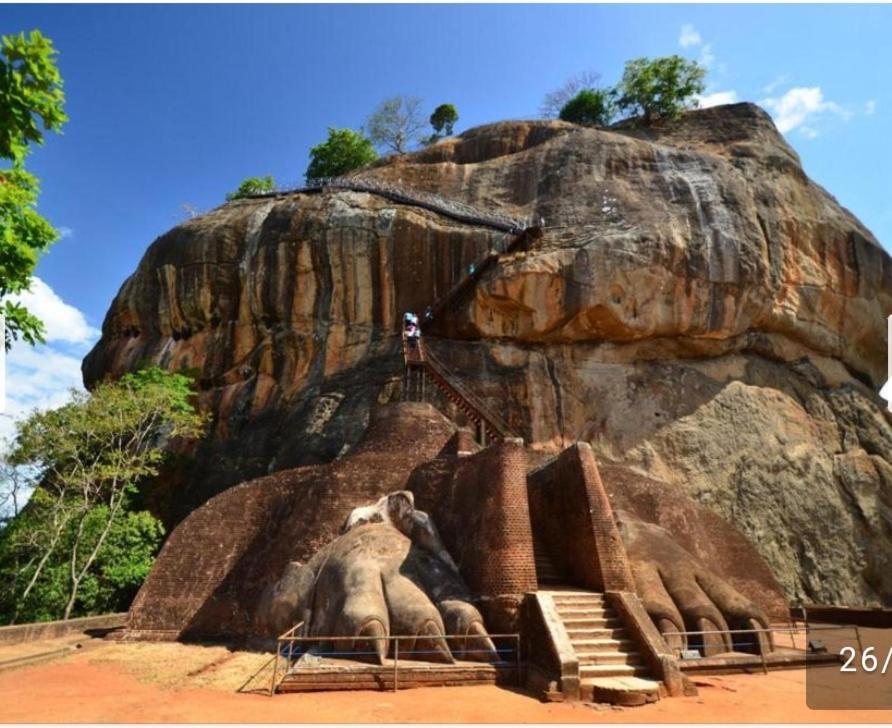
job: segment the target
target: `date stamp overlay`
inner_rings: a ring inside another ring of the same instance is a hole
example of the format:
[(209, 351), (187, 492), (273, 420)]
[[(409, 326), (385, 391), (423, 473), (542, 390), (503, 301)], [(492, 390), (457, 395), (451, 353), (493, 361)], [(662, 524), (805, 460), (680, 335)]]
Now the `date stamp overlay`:
[[(879, 626), (842, 627), (829, 630), (826, 625), (816, 625), (808, 630), (808, 650), (806, 658), (806, 701), (809, 708), (817, 710), (892, 710), (892, 624)], [(827, 659), (836, 654), (837, 660)]]

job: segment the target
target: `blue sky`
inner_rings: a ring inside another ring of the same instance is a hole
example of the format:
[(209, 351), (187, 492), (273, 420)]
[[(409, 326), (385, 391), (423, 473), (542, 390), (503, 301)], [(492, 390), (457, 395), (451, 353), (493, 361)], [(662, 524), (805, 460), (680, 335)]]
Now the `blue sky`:
[(701, 5), (567, 6), (103, 6), (0, 5), (0, 34), (40, 28), (59, 48), (70, 120), (63, 133), (33, 153), (29, 166), (44, 181), (40, 209), (65, 235), (38, 266), (40, 284), (31, 301), (49, 320), (51, 342), (39, 351), (13, 350), (7, 387), (11, 410), (57, 401), (66, 387), (79, 384), (77, 365), (93, 341), (112, 298), (152, 240), (184, 218), (184, 203), (203, 211), (218, 205), (245, 175), (272, 174), (281, 182), (301, 180), (310, 147), (325, 137), (327, 126), (359, 126), (380, 99), (402, 92), (423, 97), (430, 108), (444, 101), (455, 103), (461, 113), (457, 131), (499, 119), (536, 117), (543, 95), (582, 70), (600, 71), (604, 83), (615, 83), (627, 58), (681, 53), (709, 65), (707, 101), (750, 100), (765, 104), (802, 158), (806, 172), (856, 214), (885, 244), (892, 244), (891, 146), (889, 140), (892, 88), (885, 74), (892, 66), (892, 6), (705, 6)]

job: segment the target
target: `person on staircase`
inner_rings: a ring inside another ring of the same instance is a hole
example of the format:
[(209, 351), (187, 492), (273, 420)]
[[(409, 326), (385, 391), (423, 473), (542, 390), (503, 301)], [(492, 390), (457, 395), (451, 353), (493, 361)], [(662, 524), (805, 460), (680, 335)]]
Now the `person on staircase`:
[(407, 341), (409, 348), (414, 351), (418, 349), (418, 344), (421, 334), (421, 330), (418, 321), (418, 316), (411, 312), (407, 312), (404, 316), (404, 335)]

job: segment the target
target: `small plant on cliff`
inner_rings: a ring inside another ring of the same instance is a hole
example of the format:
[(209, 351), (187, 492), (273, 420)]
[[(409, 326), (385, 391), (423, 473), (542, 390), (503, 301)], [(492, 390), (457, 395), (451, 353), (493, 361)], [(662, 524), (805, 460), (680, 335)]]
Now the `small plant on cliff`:
[(402, 154), (409, 151), (410, 146), (421, 140), (420, 133), (425, 125), (421, 112), (422, 99), (412, 96), (397, 96), (382, 101), (369, 117), (366, 124), (369, 137), (375, 146), (397, 154)]
[(51, 41), (35, 30), (27, 36), (23, 34), (2, 36), (0, 58), (0, 158), (9, 162), (11, 167), (0, 169), (0, 303), (6, 324), (4, 345), (8, 350), (18, 337), (32, 344), (43, 341), (43, 324), (20, 303), (9, 298), (29, 288), (38, 259), (59, 237), (58, 232), (36, 210), (40, 181), (23, 167), (31, 144), (42, 144), (45, 131), (59, 131), (68, 118), (63, 111), (65, 98), (62, 88), (62, 79), (56, 64), (56, 52)]
[[(10, 623), (20, 619), (64, 619), (93, 609), (122, 608), (146, 573), (163, 531), (152, 515), (131, 508), (140, 482), (158, 473), (171, 439), (196, 437), (204, 424), (192, 405), (191, 379), (153, 367), (97, 386), (90, 394), (74, 392), (70, 402), (56, 409), (34, 413), (18, 424), (14, 444), (4, 455), (6, 469), (30, 480), (32, 493), (30, 500), (0, 533), (0, 617)], [(22, 484), (3, 481), (3, 490)]]
[(434, 131), (431, 135), (424, 140), (426, 144), (433, 144), (440, 140), (453, 134), (454, 126), (459, 117), (456, 107), (452, 104), (440, 104), (430, 116), (430, 123)]
[(310, 149), (310, 163), (305, 174), (308, 184), (326, 177), (336, 177), (367, 166), (376, 160), (378, 156), (371, 141), (361, 133), (348, 128), (338, 129), (329, 127), (327, 140)]
[(235, 191), (226, 194), (226, 198), (228, 201), (245, 198), (254, 195), (271, 192), (275, 190), (275, 182), (273, 176), (265, 176), (263, 177), (249, 177), (243, 180)]
[(583, 125), (598, 126), (608, 126), (616, 112), (615, 92), (608, 89), (592, 89), (582, 90), (562, 107), (559, 116), (561, 120)]
[(697, 104), (696, 97), (703, 92), (706, 70), (694, 61), (688, 61), (677, 55), (654, 59), (640, 58), (626, 62), (623, 76), (617, 90), (619, 94), (618, 106), (634, 116), (641, 116), (646, 125), (661, 119), (676, 119), (688, 108), (694, 108)]

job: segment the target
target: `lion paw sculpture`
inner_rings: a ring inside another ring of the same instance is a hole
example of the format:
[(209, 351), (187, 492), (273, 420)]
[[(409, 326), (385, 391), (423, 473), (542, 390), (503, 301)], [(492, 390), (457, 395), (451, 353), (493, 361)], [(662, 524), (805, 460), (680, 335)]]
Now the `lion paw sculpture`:
[(469, 592), (428, 514), (415, 509), (413, 495), (408, 491), (397, 491), (382, 498), (375, 504), (355, 509), (345, 521), (340, 535), (317, 552), (306, 564), (291, 562), (280, 580), (263, 593), (259, 610), (260, 629), (268, 635), (278, 634), (303, 621), (302, 635), (310, 637), (347, 637), (353, 639), (328, 643), (320, 639), (322, 650), (367, 654), (382, 664), (390, 650), (389, 635), (409, 636), (399, 642), (400, 656), (442, 662), (452, 662), (456, 659), (491, 661), (497, 659), (496, 648), (486, 632), (481, 614), (472, 603)]
[(650, 616), (670, 646), (681, 650), (691, 646), (685, 631), (697, 632), (690, 641), (702, 646), (703, 656), (709, 656), (732, 651), (739, 648), (747, 652), (769, 652), (773, 650), (773, 641), (767, 631), (769, 621), (764, 611), (684, 548), (668, 530), (656, 524), (643, 521), (622, 510), (616, 512), (619, 531), (628, 556), (637, 592)]

